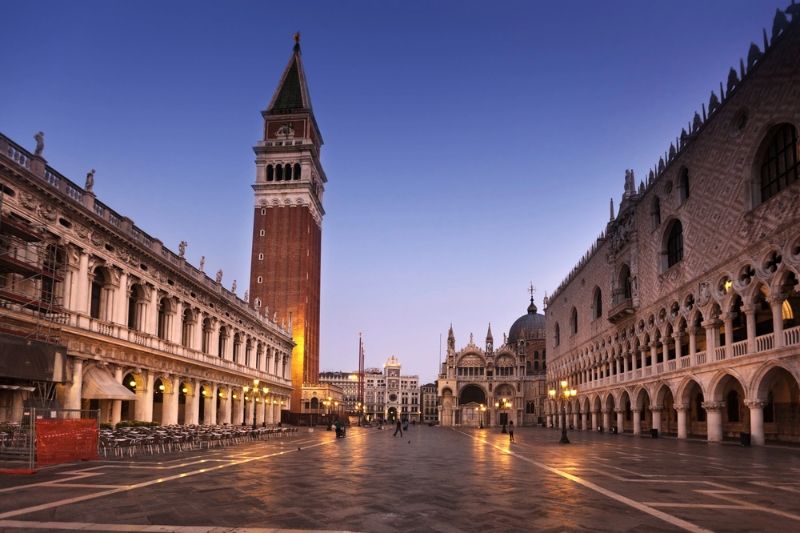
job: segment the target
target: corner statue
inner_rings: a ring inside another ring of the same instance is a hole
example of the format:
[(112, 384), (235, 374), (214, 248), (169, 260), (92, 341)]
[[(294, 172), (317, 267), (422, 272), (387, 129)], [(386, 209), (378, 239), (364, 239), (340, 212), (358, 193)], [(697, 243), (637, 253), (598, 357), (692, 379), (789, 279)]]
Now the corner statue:
[(95, 171), (96, 170), (92, 169), (87, 173), (86, 177), (85, 186), (85, 190), (88, 192), (93, 192), (94, 178)]
[(36, 142), (35, 150), (34, 155), (40, 157), (41, 157), (44, 149), (44, 133), (40, 131), (33, 136)]

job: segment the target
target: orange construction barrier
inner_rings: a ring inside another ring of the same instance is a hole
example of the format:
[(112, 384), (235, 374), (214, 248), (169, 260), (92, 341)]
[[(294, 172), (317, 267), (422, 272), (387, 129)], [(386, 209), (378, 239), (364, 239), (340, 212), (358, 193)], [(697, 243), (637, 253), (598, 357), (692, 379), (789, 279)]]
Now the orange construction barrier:
[(36, 443), (37, 465), (51, 465), (82, 460), (92, 460), (98, 458), (98, 445), (99, 433), (97, 419), (36, 419)]

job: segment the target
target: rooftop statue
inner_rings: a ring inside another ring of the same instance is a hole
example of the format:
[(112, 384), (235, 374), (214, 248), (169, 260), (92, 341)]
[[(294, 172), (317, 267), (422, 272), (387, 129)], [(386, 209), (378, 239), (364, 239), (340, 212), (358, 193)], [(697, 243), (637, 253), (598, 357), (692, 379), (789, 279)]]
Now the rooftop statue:
[(34, 136), (36, 143), (34, 155), (40, 157), (41, 157), (44, 149), (44, 133), (39, 130)]
[(94, 179), (95, 169), (91, 169), (87, 174), (86, 176), (85, 185), (85, 190), (88, 192), (93, 192)]

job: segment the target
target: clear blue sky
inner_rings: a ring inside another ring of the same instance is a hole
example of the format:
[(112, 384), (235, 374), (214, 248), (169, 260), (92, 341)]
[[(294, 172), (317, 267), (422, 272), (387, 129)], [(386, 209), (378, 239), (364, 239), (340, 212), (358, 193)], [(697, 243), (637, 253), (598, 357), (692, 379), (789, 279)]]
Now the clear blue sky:
[(180, 239), (189, 241), (187, 256), (195, 264), (205, 254), (207, 273), (223, 268), (226, 286), (237, 278), (240, 294), (248, 284), (254, 172), (252, 147), (260, 136), (263, 111), (290, 56), (293, 32), (301, 30), (303, 55), (316, 116), (324, 137), (323, 162), (328, 178), (323, 240), (321, 369), (350, 370), (357, 366), (357, 332), (364, 331), (368, 366), (381, 366), (390, 355), (398, 355), (405, 371), (431, 382), (437, 371), (440, 338), (452, 321), (460, 347), (472, 331), (481, 343), (491, 320), (496, 344), (528, 304), (527, 285), (534, 282), (538, 307), (545, 291), (551, 292), (607, 223), (609, 196), (621, 197), (625, 168), (634, 168), (639, 180), (654, 164), (753, 41), (761, 43), (761, 27), (771, 28), (776, 7), (785, 7), (789, 1), (764, 1), (382, 2), (160, 2), (25, 2), (1, 1), (3, 77), (0, 87), (0, 131), (32, 149), (34, 132), (44, 130), (48, 163), (81, 185), (88, 169), (96, 168), (95, 193), (103, 201), (175, 250)]

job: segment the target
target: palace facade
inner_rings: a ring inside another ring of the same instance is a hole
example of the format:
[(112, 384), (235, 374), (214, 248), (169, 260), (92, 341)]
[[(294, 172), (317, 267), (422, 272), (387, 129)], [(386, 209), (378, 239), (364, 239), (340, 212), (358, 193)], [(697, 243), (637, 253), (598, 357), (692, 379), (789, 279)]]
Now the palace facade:
[(585, 429), (599, 428), (640, 434), (652, 429), (681, 438), (693, 436), (715, 441), (750, 434), (754, 445), (770, 441), (800, 441), (800, 224), (800, 143), (800, 14), (788, 10), (792, 20), (779, 10), (769, 37), (765, 31), (762, 46), (752, 44), (747, 56), (691, 122), (638, 187), (632, 171), (627, 171), (621, 204), (616, 212), (612, 203), (610, 219), (600, 237), (546, 302), (548, 345), (548, 388), (559, 395), (562, 381), (578, 395), (548, 402), (548, 423)]
[(34, 154), (0, 134), (0, 421), (19, 421), (27, 407), (99, 409), (101, 421), (115, 423), (123, 419), (191, 424), (240, 423), (244, 421), (279, 422), (282, 409), (290, 409), (292, 337), (285, 324), (275, 322), (222, 285), (220, 271), (214, 280), (184, 258), (186, 243), (181, 243), (178, 254), (135, 225), (133, 221), (100, 201), (93, 192), (94, 174), (89, 172), (83, 189), (48, 165), (43, 156), (43, 138), (39, 136)]

